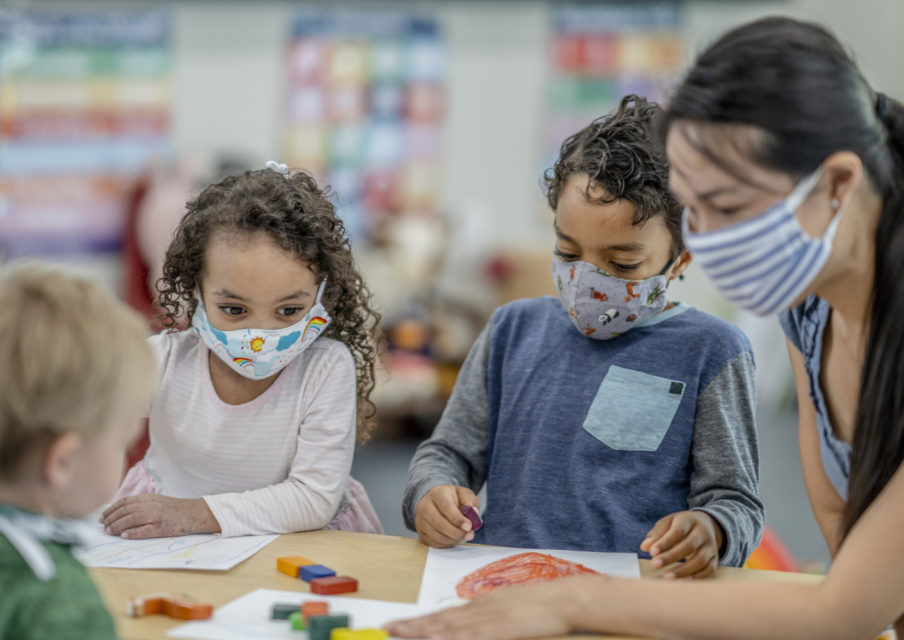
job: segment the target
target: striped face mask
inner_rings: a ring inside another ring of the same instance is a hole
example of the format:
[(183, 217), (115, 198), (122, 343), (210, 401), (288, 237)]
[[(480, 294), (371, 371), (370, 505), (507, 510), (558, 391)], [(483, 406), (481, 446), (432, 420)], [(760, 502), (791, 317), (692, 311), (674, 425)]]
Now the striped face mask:
[(210, 323), (199, 291), (198, 296), (199, 301), (192, 318), (192, 325), (206, 346), (237, 373), (249, 379), (260, 380), (275, 375), (306, 349), (329, 325), (331, 318), (321, 303), (321, 298), (325, 285), (325, 280), (320, 285), (315, 303), (302, 320), (278, 330), (242, 329), (223, 331), (216, 329)]
[(838, 209), (822, 238), (813, 238), (806, 233), (797, 220), (795, 212), (815, 186), (821, 174), (821, 168), (801, 180), (786, 198), (755, 218), (710, 232), (697, 233), (690, 230), (688, 224), (688, 211), (685, 207), (682, 221), (684, 241), (686, 246), (707, 275), (724, 296), (741, 307), (762, 316), (778, 313), (788, 309), (801, 294), (808, 289), (826, 263), (831, 253), (833, 240), (841, 218), (842, 210)]

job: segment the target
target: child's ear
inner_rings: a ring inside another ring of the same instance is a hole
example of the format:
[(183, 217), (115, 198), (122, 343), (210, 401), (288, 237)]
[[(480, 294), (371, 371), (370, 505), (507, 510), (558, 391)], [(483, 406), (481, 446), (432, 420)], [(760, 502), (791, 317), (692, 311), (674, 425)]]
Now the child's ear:
[(688, 250), (684, 249), (676, 259), (668, 275), (669, 281), (679, 278), (688, 267), (692, 261), (692, 257)]
[(45, 452), (43, 474), (45, 483), (53, 489), (62, 489), (70, 486), (74, 473), (76, 460), (84, 444), (83, 437), (71, 431), (57, 437), (50, 443)]

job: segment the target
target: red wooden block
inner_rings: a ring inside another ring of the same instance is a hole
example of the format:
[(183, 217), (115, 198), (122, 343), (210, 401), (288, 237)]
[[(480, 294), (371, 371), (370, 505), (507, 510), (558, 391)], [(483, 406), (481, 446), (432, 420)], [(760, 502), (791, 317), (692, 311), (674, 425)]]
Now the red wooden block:
[(310, 581), (311, 592), (323, 595), (354, 592), (358, 590), (358, 580), (347, 576), (330, 576), (332, 577), (317, 578)]

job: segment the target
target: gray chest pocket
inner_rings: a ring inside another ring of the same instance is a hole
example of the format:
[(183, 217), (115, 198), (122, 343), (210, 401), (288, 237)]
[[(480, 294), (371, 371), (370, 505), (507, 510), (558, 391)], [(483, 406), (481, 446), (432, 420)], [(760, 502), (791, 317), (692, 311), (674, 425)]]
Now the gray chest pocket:
[(626, 451), (654, 451), (658, 449), (675, 415), (684, 393), (684, 383), (613, 365), (607, 373), (600, 386), (583, 424), (585, 430), (612, 449)]

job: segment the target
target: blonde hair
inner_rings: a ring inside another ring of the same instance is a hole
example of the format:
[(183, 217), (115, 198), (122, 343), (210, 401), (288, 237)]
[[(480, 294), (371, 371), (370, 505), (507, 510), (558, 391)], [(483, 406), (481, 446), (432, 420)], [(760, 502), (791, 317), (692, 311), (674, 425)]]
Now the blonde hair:
[(64, 433), (75, 432), (87, 438), (95, 437), (124, 417), (127, 408), (136, 402), (148, 402), (156, 377), (156, 362), (146, 340), (147, 329), (138, 317), (95, 284), (34, 261), (0, 268), (0, 477), (10, 477), (28, 452)]

